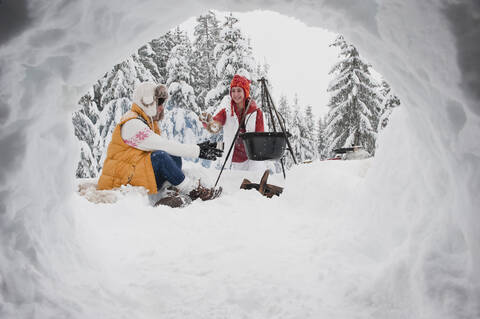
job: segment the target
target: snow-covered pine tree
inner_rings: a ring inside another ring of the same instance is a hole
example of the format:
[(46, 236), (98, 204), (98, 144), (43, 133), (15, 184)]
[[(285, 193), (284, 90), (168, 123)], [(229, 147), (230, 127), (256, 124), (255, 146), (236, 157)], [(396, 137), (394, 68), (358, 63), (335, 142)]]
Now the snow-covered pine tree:
[(81, 98), (79, 104), (83, 106), (79, 111), (74, 112), (72, 119), (74, 127), (74, 133), (80, 142), (80, 160), (77, 165), (76, 176), (82, 178), (96, 177), (98, 170), (98, 159), (100, 155), (98, 152), (98, 131), (94, 122), (98, 122), (98, 115), (95, 110), (96, 105), (93, 99), (94, 92), (92, 88), (86, 95)]
[(261, 101), (261, 83), (257, 81), (262, 78), (265, 78), (267, 81), (267, 86), (269, 91), (271, 95), (273, 95), (271, 82), (270, 79), (269, 75), (270, 65), (265, 61), (262, 63), (257, 63), (255, 69), (254, 76), (252, 76), (252, 85), (254, 84), (258, 86), (258, 90), (257, 88), (254, 93), (251, 93), (252, 98), (259, 102)]
[(312, 110), (312, 106), (308, 105), (305, 108), (304, 121), (302, 125), (303, 130), (301, 131), (302, 143), (304, 157), (304, 161), (313, 160), (317, 158), (317, 149), (315, 121), (314, 116)]
[[(166, 64), (170, 55), (172, 48), (177, 44), (174, 39), (174, 34), (171, 30), (166, 33), (158, 38), (153, 40), (148, 43), (155, 55), (149, 55), (153, 63), (155, 64), (161, 79), (159, 77), (159, 83), (166, 83), (167, 75), (167, 71)], [(138, 50), (142, 52), (142, 60), (145, 53), (150, 54), (149, 48), (143, 49), (143, 47)], [(147, 62), (146, 68), (149, 69), (148, 65), (149, 63)], [(156, 76), (153, 72), (152, 75)]]
[[(272, 117), (269, 112), (266, 101), (262, 101), (261, 88), (261, 83), (258, 81), (252, 81), (251, 85), (252, 87), (255, 83), (256, 89), (251, 91), (250, 95), (256, 102), (258, 107), (261, 107), (264, 115), (264, 123), (265, 131), (273, 130), (274, 128), (272, 124)], [(269, 71), (270, 67), (266, 61), (262, 64), (257, 64), (256, 70), (254, 76), (256, 77), (253, 79), (258, 79), (265, 78), (268, 91), (273, 99), (273, 88), (269, 76)], [(281, 130), (274, 112), (272, 108), (272, 114), (274, 118), (275, 122), (275, 127), (277, 131)]]
[[(316, 150), (314, 134), (314, 122), (306, 118), (307, 114), (301, 110), (298, 100), (297, 94), (295, 94), (292, 108), (293, 108), (291, 129), (292, 137), (290, 141), (296, 157), (297, 162), (301, 163), (307, 161), (314, 160), (316, 157)], [(309, 115), (313, 118), (313, 113)]]
[(357, 50), (354, 46), (347, 43), (340, 34), (330, 46), (340, 47), (340, 54), (341, 60), (333, 66), (329, 74), (336, 74), (336, 76), (331, 82), (327, 90), (331, 95), (329, 103), (330, 110), (327, 115), (326, 122), (326, 128), (327, 148), (329, 152), (336, 148), (345, 147), (349, 147), (353, 145), (362, 145), (369, 153), (373, 155), (375, 151), (376, 130), (376, 123), (378, 120), (378, 110), (380, 99), (377, 89), (377, 85), (375, 81), (371, 76), (369, 70), (369, 65), (362, 61)]
[(150, 42), (143, 46), (137, 51), (138, 53), (139, 60), (143, 65), (147, 69), (148, 69), (155, 79), (155, 83), (164, 83), (165, 81), (164, 75), (162, 75), (158, 64), (157, 65), (158, 59), (158, 53), (153, 50)]
[[(284, 120), (284, 124), (287, 131), (288, 132), (292, 135), (289, 139), (290, 142), (293, 148), (293, 143), (292, 121), (293, 123), (292, 116), (292, 112), (290, 104), (286, 96), (285, 95), (281, 95), (278, 101), (277, 110), (281, 115), (282, 119)], [(285, 156), (285, 164), (286, 168), (290, 168), (294, 163), (289, 151), (286, 151)]]
[(238, 21), (231, 13), (224, 22), (220, 33), (220, 43), (215, 47), (214, 54), (217, 60), (216, 69), (216, 73), (218, 80), (216, 86), (207, 93), (205, 100), (206, 107), (213, 113), (221, 103), (223, 99), (229, 95), (230, 82), (236, 73), (246, 76), (249, 80), (254, 80), (251, 77), (255, 67), (251, 49), (247, 41), (237, 25)]
[(317, 148), (318, 158), (321, 160), (325, 159), (328, 155), (326, 151), (326, 143), (324, 133), (325, 135), (325, 125), (324, 120), (320, 116), (317, 123)]
[(290, 142), (296, 159), (299, 163), (303, 162), (304, 158), (302, 142), (302, 133), (304, 129), (303, 126), (303, 120), (302, 116), (300, 112), (300, 108), (298, 100), (298, 96), (296, 93), (294, 96), (293, 103), (291, 107), (292, 111), (291, 123), (290, 128), (290, 132), (292, 135)]
[(288, 101), (286, 96), (285, 95), (281, 95), (279, 100), (278, 107), (278, 111), (284, 119), (287, 130), (288, 131), (292, 124), (292, 115), (291, 108)]
[(186, 34), (177, 27), (174, 33), (174, 39), (177, 44), (172, 49), (167, 64), (167, 79), (166, 83), (168, 88), (169, 98), (167, 104), (171, 107), (178, 107), (192, 111), (197, 114), (199, 114), (199, 108), (195, 100), (195, 96), (193, 88), (191, 85), (191, 69), (188, 60), (192, 50), (191, 44)]
[(379, 109), (380, 114), (378, 123), (377, 132), (379, 132), (384, 129), (387, 125), (391, 114), (394, 108), (400, 106), (400, 99), (393, 93), (391, 88), (389, 84), (383, 79), (380, 90), (383, 98), (383, 100), (380, 106), (380, 111)]
[(267, 78), (268, 88), (271, 95), (274, 96), (273, 89), (269, 76), (270, 65), (264, 59), (263, 63), (257, 63), (253, 57), (253, 49), (251, 45), (251, 40), (249, 37), (247, 40), (248, 63), (252, 66), (252, 70), (244, 71), (239, 72), (242, 76), (242, 72), (244, 72), (246, 77), (251, 81), (250, 90), (250, 97), (257, 102), (261, 100), (261, 84), (258, 80), (263, 77)]
[(195, 80), (194, 90), (197, 97), (196, 100), (201, 110), (205, 110), (205, 100), (206, 94), (217, 84), (217, 78), (215, 70), (216, 60), (213, 53), (215, 48), (220, 41), (220, 30), (219, 21), (214, 12), (210, 11), (205, 15), (201, 15), (196, 19), (197, 23), (194, 28), (194, 39), (193, 46), (194, 50), (192, 58), (193, 63), (191, 63), (192, 73)]

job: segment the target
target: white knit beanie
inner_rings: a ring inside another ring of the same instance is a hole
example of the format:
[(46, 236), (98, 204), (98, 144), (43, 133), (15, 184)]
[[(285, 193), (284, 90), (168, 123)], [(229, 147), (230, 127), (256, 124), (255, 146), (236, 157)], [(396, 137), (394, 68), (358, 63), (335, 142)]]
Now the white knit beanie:
[(134, 92), (133, 97), (133, 102), (139, 106), (147, 115), (152, 117), (156, 115), (157, 111), (157, 104), (156, 100), (155, 95), (156, 84), (151, 82), (143, 82), (137, 86)]

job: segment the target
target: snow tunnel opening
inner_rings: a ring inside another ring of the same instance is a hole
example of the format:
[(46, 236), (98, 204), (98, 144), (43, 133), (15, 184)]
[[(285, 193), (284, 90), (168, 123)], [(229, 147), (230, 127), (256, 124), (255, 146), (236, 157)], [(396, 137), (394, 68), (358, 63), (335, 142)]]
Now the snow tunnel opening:
[[(360, 303), (387, 305), (374, 310), (382, 317), (397, 315), (396, 310), (403, 308), (401, 316), (439, 318), (437, 311), (447, 310), (447, 317), (474, 317), (475, 294), (470, 289), (471, 278), (478, 278), (478, 243), (478, 237), (472, 229), (478, 220), (473, 207), (478, 207), (474, 190), (478, 190), (478, 151), (468, 151), (465, 161), (458, 166), (456, 154), (464, 154), (469, 143), (474, 145), (478, 131), (476, 118), (472, 117), (459, 86), (460, 74), (454, 58), (456, 50), (451, 33), (443, 31), (441, 9), (434, 4), (429, 7), (412, 0), (401, 7), (378, 6), (376, 2), (364, 2), (349, 6), (327, 2), (302, 4), (292, 9), (290, 3), (275, 2), (276, 9), (310, 23), (346, 33), (392, 83), (407, 107), (395, 122), (396, 126), (385, 139), (393, 142), (376, 158), (374, 171), (366, 180), (369, 191), (376, 193), (378, 201), (369, 201), (369, 196), (351, 204), (352, 211), (369, 212), (360, 226), (376, 242), (368, 243), (371, 251), (378, 251), (378, 242), (394, 254), (375, 279), (384, 283), (374, 286), (362, 281), (366, 272), (353, 277), (360, 279), (351, 285), (329, 285), (342, 292), (362, 291)], [(47, 25), (35, 25), (36, 29), (29, 30), (14, 44), (1, 48), (8, 61), (22, 61), (1, 67), (9, 76), (8, 84), (2, 78), (2, 86), (19, 94), (6, 96), (8, 105), (26, 105), (24, 109), (11, 108), (2, 124), (30, 118), (33, 122), (25, 134), (16, 134), (17, 124), (8, 127), (19, 140), (11, 149), (20, 156), (11, 158), (1, 152), (8, 162), (1, 172), (10, 177), (15, 170), (18, 175), (8, 181), (10, 188), (0, 194), (7, 199), (0, 207), (9, 213), (3, 217), (8, 231), (2, 233), (2, 288), (2, 310), (7, 316), (74, 317), (123, 316), (125, 312), (134, 314), (139, 304), (126, 298), (122, 292), (111, 293), (119, 284), (103, 275), (94, 260), (87, 260), (75, 241), (75, 225), (70, 214), (75, 203), (63, 201), (70, 196), (76, 143), (70, 136), (70, 111), (87, 86), (103, 73), (111, 60), (120, 61), (146, 40), (154, 37), (158, 30), (168, 30), (175, 23), (200, 11), (196, 5), (168, 9), (169, 19), (143, 19), (153, 10), (166, 10), (156, 1), (145, 1), (137, 9), (128, 4), (108, 10), (97, 2), (54, 5), (54, 10), (39, 11)], [(182, 291), (172, 289), (172, 282), (159, 277), (150, 291), (180, 296)], [(232, 295), (237, 307), (259, 305), (248, 295), (262, 296), (261, 287), (244, 295)], [(445, 249), (449, 239), (453, 237), (449, 226), (453, 221), (464, 239)], [(188, 280), (209, 273), (203, 268), (179, 275)], [(242, 3), (242, 10), (250, 10), (259, 5), (253, 2)], [(191, 310), (208, 313), (215, 309), (201, 306)], [(30, 40), (41, 35), (48, 45)], [(166, 308), (164, 303), (152, 305), (158, 312)], [(459, 283), (452, 288), (441, 286), (445, 282)], [(419, 39), (426, 34), (434, 35), (424, 42)], [(22, 83), (23, 89), (14, 91), (15, 83)], [(462, 264), (452, 266), (451, 259), (461, 260)], [(49, 158), (38, 166), (38, 157)], [(212, 252), (205, 251), (204, 259), (212, 257)], [(450, 315), (459, 308), (460, 316)], [(452, 210), (460, 215), (451, 219)], [(374, 10), (363, 10), (373, 4)], [(117, 221), (123, 216), (111, 215)], [(179, 231), (187, 237), (192, 233)], [(327, 316), (332, 312), (318, 311)], [(466, 187), (461, 179), (469, 180)], [(384, 223), (386, 216), (392, 224)], [(182, 308), (182, 301), (174, 305)], [(268, 10), (270, 4), (261, 4)], [(64, 145), (59, 154), (58, 145)], [(392, 182), (385, 187), (384, 180)], [(393, 298), (397, 294), (402, 300)]]

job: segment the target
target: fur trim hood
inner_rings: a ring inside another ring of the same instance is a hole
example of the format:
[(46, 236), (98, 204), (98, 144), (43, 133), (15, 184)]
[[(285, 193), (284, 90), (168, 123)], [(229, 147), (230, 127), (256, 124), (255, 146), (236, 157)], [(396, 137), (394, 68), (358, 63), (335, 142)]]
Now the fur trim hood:
[(152, 117), (157, 114), (157, 108), (159, 99), (163, 100), (162, 104), (167, 100), (168, 94), (166, 86), (162, 84), (156, 84), (152, 82), (143, 82), (136, 87), (133, 96), (133, 103), (137, 104), (148, 116)]

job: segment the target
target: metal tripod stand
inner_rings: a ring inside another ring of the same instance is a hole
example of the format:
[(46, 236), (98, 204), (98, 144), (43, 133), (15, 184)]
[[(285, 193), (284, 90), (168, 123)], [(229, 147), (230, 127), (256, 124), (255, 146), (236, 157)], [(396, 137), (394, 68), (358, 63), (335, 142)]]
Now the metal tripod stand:
[[(285, 127), (285, 121), (281, 115), (277, 110), (274, 104), (270, 94), (266, 85), (267, 80), (263, 77), (258, 80), (262, 85), (261, 92), (262, 104), (261, 108), (263, 109), (267, 106), (274, 132), (277, 132), (273, 115), (272, 108), (286, 140), (288, 148), (293, 159), (295, 164), (298, 164), (294, 154), (290, 143), (288, 137)], [(223, 171), (226, 164), (231, 153), (236, 140), (238, 137), (240, 131), (241, 125), (240, 124), (236, 133), (225, 159), (219, 174), (216, 181), (215, 186), (216, 187), (218, 183)], [(249, 102), (242, 116), (240, 123), (243, 123), (250, 105), (250, 102)], [(285, 179), (286, 177), (283, 156), (280, 160), (281, 162), (283, 175)], [(250, 116), (253, 114), (252, 112)]]
[[(275, 106), (272, 98), (269, 92), (266, 84), (268, 81), (263, 77), (258, 80), (261, 84), (261, 89), (262, 109), (265, 109), (265, 105), (266, 106), (270, 115), (270, 117), (274, 132), (277, 132), (274, 118), (273, 113), (275, 113), (277, 120), (286, 140), (288, 148), (293, 159), (295, 164), (298, 164), (290, 143), (288, 137), (285, 126), (285, 121), (283, 117), (277, 110)], [(283, 156), (280, 160), (283, 174), (284, 178), (286, 178)]]

